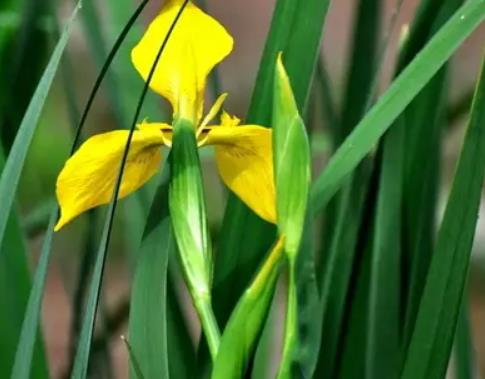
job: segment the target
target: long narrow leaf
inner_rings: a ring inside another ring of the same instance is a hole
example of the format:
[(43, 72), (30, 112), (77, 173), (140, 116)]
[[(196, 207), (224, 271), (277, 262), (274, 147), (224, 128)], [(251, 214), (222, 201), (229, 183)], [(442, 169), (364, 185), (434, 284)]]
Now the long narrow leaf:
[(0, 179), (0, 199), (2, 199), (2, 206), (0, 209), (0, 243), (3, 240), (6, 226), (12, 208), (22, 169), (24, 165), (26, 156), (39, 120), (41, 113), (60, 62), (63, 53), (68, 41), (70, 35), (74, 20), (80, 7), (81, 2), (79, 2), (68, 21), (41, 79), (33, 96), (21, 124)]
[[(160, 185), (151, 208), (140, 250), (135, 273), (130, 304), (131, 308), (129, 323), (129, 341), (134, 354), (137, 358), (139, 368), (146, 378), (168, 378), (167, 329), (167, 269), (169, 254), (174, 254), (174, 243), (171, 231), (171, 225), (168, 213), (168, 185), (166, 183)], [(135, 368), (132, 364), (131, 377), (137, 377)]]
[[(12, 366), (21, 331), (31, 287), (31, 281), (26, 246), (16, 214), (12, 213), (7, 224), (4, 240), (0, 247), (1, 252), (0, 257), (0, 309), (4, 310), (0, 314), (0, 333), (2, 337), (0, 341), (0, 377), (10, 377), (12, 370)], [(32, 364), (32, 376), (40, 379), (48, 377), (47, 361), (40, 337), (36, 343)], [(0, 148), (0, 170), (2, 170), (5, 162), (1, 145)]]
[[(30, 379), (32, 362), (38, 329), (43, 296), (50, 257), (52, 240), (53, 234), (48, 232), (45, 237), (42, 248), (40, 258), (34, 279), (32, 285), (32, 290), (29, 298), (18, 346), (17, 349), (11, 376), (12, 379)], [(57, 208), (52, 206), (52, 211), (49, 222), (48, 231), (52, 230), (58, 217)]]
[(432, 259), (423, 294), (414, 331), (406, 357), (402, 375), (402, 379), (437, 379), (443, 377), (446, 370), (461, 304), (468, 271), (469, 258), (473, 241), (485, 170), (485, 64), (482, 63), (482, 70), (473, 103), (471, 117), (444, 217), (439, 231), (437, 243)]

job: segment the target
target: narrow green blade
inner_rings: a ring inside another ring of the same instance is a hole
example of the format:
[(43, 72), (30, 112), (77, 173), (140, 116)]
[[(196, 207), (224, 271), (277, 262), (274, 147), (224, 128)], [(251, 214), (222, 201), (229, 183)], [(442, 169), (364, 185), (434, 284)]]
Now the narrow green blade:
[(52, 55), (28, 107), (21, 124), (0, 179), (0, 197), (2, 200), (2, 207), (0, 210), (0, 243), (3, 240), (6, 226), (13, 204), (21, 173), (29, 147), (35, 131), (44, 105), (61, 59), (63, 53), (69, 38), (75, 17), (80, 6), (79, 2), (67, 24)]
[[(10, 218), (7, 224), (4, 240), (0, 247), (0, 310), (0, 333), (1, 337), (0, 342), (0, 377), (8, 378), (11, 374), (16, 351), (31, 287), (30, 275), (25, 244), (19, 223), (15, 214), (11, 214)], [(40, 379), (48, 377), (47, 363), (42, 342), (39, 338), (35, 347), (32, 365), (32, 376)], [(0, 148), (0, 171), (5, 162), (1, 145)]]
[(485, 65), (482, 64), (482, 71), (473, 102), (471, 117), (445, 213), (439, 232), (436, 246), (431, 262), (414, 330), (407, 354), (401, 379), (435, 379), (442, 378), (446, 371), (467, 276), (470, 254), (473, 241), (485, 170)]
[(400, 290), (401, 224), (401, 202), (402, 194), (404, 153), (403, 148), (404, 128), (400, 125), (396, 125), (385, 137), (382, 148), (381, 166), (377, 198), (370, 263), (367, 324), (367, 340), (364, 348), (365, 360), (365, 377), (369, 379), (380, 378), (397, 379), (399, 375), (400, 357)]
[[(168, 210), (168, 184), (160, 184), (152, 205), (138, 256), (131, 294), (129, 326), (129, 342), (137, 359), (139, 368), (145, 378), (169, 378), (167, 348), (167, 268), (169, 255), (174, 253), (174, 242), (172, 237), (171, 226)], [(131, 378), (137, 378), (135, 367), (131, 365)]]
[[(361, 164), (352, 177), (348, 179), (341, 192), (333, 200), (326, 209), (324, 229), (320, 254), (319, 287), (321, 299), (315, 323), (320, 325), (314, 328), (320, 336), (317, 370), (317, 376), (334, 377), (337, 373), (337, 363), (343, 343), (343, 337), (348, 317), (346, 313), (345, 305), (348, 301), (352, 278), (359, 256), (359, 239), (366, 217), (365, 211), (371, 180), (372, 162), (370, 160)], [(354, 23), (351, 56), (339, 125), (333, 126), (333, 141), (336, 146), (348, 135), (363, 116), (366, 110), (373, 100), (374, 85), (379, 75), (378, 37), (380, 29), (382, 0), (359, 0), (355, 8)], [(359, 351), (360, 357), (359, 361), (364, 361), (363, 353)]]
[(485, 0), (471, 0), (466, 2), (440, 30), (420, 53), (402, 72), (361, 122), (357, 126), (333, 156), (323, 172), (315, 182), (312, 193), (312, 209), (317, 213), (321, 211), (335, 193), (341, 186), (344, 180), (367, 154), (372, 151), (379, 139), (410, 102), (449, 58), (467, 36), (472, 33), (485, 17)]
[(456, 379), (473, 379), (475, 376), (475, 358), (470, 320), (469, 309), (470, 305), (468, 297), (468, 294), (465, 294), (463, 299), (457, 326), (455, 338), (454, 352), (455, 360), (455, 375)]
[[(415, 179), (403, 182), (403, 276), (403, 283), (407, 283), (404, 288), (404, 307), (403, 312), (405, 316), (403, 331), (404, 347), (409, 343), (414, 325), (434, 243), (436, 219), (436, 211), (439, 183), (441, 140), (443, 125), (442, 115), (447, 93), (447, 65), (445, 65), (433, 78), (407, 108), (403, 117), (405, 159), (404, 164), (404, 177)], [(411, 30), (411, 34), (403, 49), (400, 66), (407, 64), (450, 17), (463, 2), (462, 0), (447, 0), (438, 5), (433, 0), (428, 0), (420, 4), (420, 10)]]
[(43, 296), (50, 257), (52, 240), (53, 235), (52, 231), (58, 216), (57, 207), (52, 206), (52, 210), (46, 236), (44, 240), (38, 265), (35, 274), (27, 306), (24, 320), (22, 325), (22, 329), (16, 353), (11, 376), (12, 379), (27, 379), (31, 377), (31, 371), (32, 363), (38, 330)]

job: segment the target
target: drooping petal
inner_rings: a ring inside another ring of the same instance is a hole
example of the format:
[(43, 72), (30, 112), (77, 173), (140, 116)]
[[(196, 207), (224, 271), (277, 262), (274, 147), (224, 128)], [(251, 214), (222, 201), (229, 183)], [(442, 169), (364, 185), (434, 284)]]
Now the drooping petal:
[[(150, 83), (152, 89), (168, 99), (172, 104), (175, 115), (197, 122), (201, 116), (206, 78), (212, 68), (231, 52), (234, 41), (221, 24), (203, 12), (191, 2), (189, 2), (175, 27), (158, 64), (154, 75)], [(171, 0), (164, 6), (159, 15), (155, 18), (138, 44), (132, 51), (132, 60), (134, 65), (144, 79), (146, 80), (162, 42), (183, 3), (183, 0)]]
[(255, 125), (244, 125), (242, 126), (216, 126), (210, 128), (204, 141), (204, 145), (215, 145), (217, 166), (223, 181), (239, 198), (259, 216), (270, 223), (276, 223), (275, 191), (273, 173), (272, 138), (270, 129)]
[[(88, 139), (66, 163), (57, 180), (56, 193), (61, 211), (61, 216), (55, 228), (56, 231), (82, 213), (97, 206), (110, 203), (129, 131), (119, 130), (98, 135)], [(157, 171), (161, 162), (161, 155), (160, 148), (163, 144), (162, 134), (160, 130), (150, 129), (143, 129), (134, 132), (120, 189), (119, 198), (123, 198), (139, 188), (151, 178)]]

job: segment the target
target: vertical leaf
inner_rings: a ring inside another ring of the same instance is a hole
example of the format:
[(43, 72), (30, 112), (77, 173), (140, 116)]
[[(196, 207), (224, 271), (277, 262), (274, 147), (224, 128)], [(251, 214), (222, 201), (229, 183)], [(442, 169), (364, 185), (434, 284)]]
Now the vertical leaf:
[(445, 374), (457, 321), (468, 271), (469, 258), (473, 240), (485, 169), (485, 66), (483, 64), (473, 103), (470, 121), (442, 223), (439, 231), (436, 248), (432, 257), (414, 330), (407, 354), (402, 375), (402, 379), (441, 378)]
[(475, 364), (473, 343), (472, 336), (472, 329), (470, 323), (469, 308), (470, 304), (467, 294), (465, 294), (462, 304), (456, 330), (455, 341), (455, 373), (456, 379), (473, 379), (475, 376)]
[[(0, 309), (4, 310), (0, 314), (0, 353), (0, 377), (10, 377), (16, 350), (18, 343), (29, 295), (31, 284), (25, 243), (17, 217), (14, 212), (10, 217), (6, 229), (4, 241), (0, 246)], [(32, 375), (37, 378), (48, 378), (47, 364), (42, 342), (39, 338), (36, 344), (32, 364)], [(0, 172), (3, 168), (4, 160), (2, 147), (0, 145)]]
[[(167, 268), (169, 255), (174, 253), (174, 246), (168, 210), (168, 184), (160, 184), (151, 208), (140, 250), (134, 277), (130, 304), (129, 333), (129, 342), (137, 359), (139, 368), (146, 378), (169, 378), (168, 364), (167, 327)], [(132, 364), (131, 377), (136, 378), (135, 369)]]
[(13, 144), (0, 179), (0, 198), (2, 199), (3, 205), (0, 211), (0, 244), (3, 240), (6, 226), (13, 204), (21, 173), (29, 147), (35, 131), (44, 105), (65, 48), (69, 38), (74, 19), (80, 6), (79, 2), (69, 20), (62, 34), (45, 70), (23, 118), (17, 135)]
[[(53, 234), (48, 232), (45, 237), (41, 251), (40, 259), (36, 271), (32, 285), (32, 289), (29, 297), (24, 320), (22, 325), (22, 329), (16, 353), (11, 376), (12, 379), (27, 379), (31, 377), (31, 370), (39, 324), (43, 296), (50, 257), (51, 247)], [(47, 231), (49, 231), (53, 229), (58, 216), (57, 208), (53, 206)]]

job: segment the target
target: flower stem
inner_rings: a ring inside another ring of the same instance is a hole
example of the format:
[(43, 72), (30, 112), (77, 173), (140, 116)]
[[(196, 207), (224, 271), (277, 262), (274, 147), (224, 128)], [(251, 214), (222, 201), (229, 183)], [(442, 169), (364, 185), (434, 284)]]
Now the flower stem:
[(295, 273), (295, 259), (289, 259), (289, 273), (288, 294), (285, 326), (284, 339), (284, 343), (281, 363), (277, 379), (287, 379), (292, 378), (292, 361), (294, 357), (294, 352), (297, 346), (298, 340), (298, 332), (297, 328), (298, 324), (297, 307), (297, 293)]
[(219, 328), (212, 309), (210, 296), (194, 296), (194, 304), (200, 320), (202, 328), (206, 338), (211, 356), (213, 363), (217, 356), (220, 342), (220, 333)]

